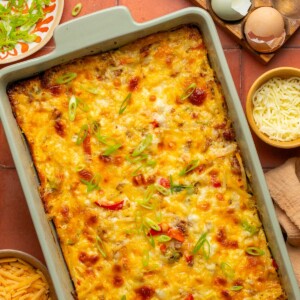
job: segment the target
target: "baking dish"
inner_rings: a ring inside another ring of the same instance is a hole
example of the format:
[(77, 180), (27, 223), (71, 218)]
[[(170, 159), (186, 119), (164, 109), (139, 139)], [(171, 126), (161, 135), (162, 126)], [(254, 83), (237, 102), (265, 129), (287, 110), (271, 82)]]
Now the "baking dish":
[(229, 71), (213, 22), (208, 13), (200, 9), (188, 8), (152, 21), (142, 24), (134, 23), (127, 9), (122, 6), (92, 14), (64, 24), (58, 27), (54, 35), (56, 43), (56, 49), (48, 55), (2, 69), (0, 73), (1, 117), (3, 124), (29, 208), (54, 285), (59, 299), (72, 299), (73, 287), (64, 262), (52, 224), (47, 220), (38, 191), (38, 182), (27, 146), (13, 116), (6, 93), (6, 87), (11, 82), (32, 76), (51, 67), (78, 57), (115, 48), (155, 32), (167, 30), (183, 24), (194, 24), (199, 27), (203, 34), (211, 63), (221, 83), (228, 106), (230, 117), (234, 122), (237, 138), (247, 167), (252, 175), (253, 190), (258, 200), (258, 206), (273, 255), (278, 264), (284, 287), (290, 299), (300, 299), (299, 290), (287, 254), (284, 243), (269, 194), (246, 120)]

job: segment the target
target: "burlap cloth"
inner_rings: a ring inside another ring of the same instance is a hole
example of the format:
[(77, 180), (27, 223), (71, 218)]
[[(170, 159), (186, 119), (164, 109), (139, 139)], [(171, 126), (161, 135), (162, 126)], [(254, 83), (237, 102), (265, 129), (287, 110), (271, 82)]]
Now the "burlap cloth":
[(265, 174), (270, 193), (275, 203), (275, 209), (280, 224), (287, 237), (286, 245), (294, 270), (299, 285), (300, 287), (300, 158), (291, 158), (282, 165), (270, 171)]

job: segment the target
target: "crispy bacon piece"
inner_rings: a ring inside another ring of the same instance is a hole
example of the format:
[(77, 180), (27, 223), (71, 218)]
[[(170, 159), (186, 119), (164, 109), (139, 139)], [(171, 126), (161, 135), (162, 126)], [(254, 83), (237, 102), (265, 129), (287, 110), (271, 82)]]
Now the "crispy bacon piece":
[(194, 300), (194, 298), (192, 294), (190, 294), (183, 300)]
[(153, 288), (146, 286), (142, 286), (138, 288), (135, 291), (135, 293), (138, 295), (138, 299), (141, 300), (147, 300), (152, 298), (155, 292)]
[(121, 287), (124, 283), (124, 281), (122, 277), (118, 275), (115, 275), (113, 278), (113, 285), (116, 287)]
[(49, 89), (52, 95), (55, 96), (59, 96), (62, 92), (62, 86), (60, 85), (52, 85), (54, 86), (50, 86)]
[(83, 147), (84, 153), (90, 157), (92, 153), (91, 146), (91, 139), (90, 132), (88, 129), (87, 134), (87, 135), (83, 142)]
[(132, 91), (136, 90), (139, 82), (139, 77), (133, 77), (129, 82), (128, 88), (131, 92)]
[(238, 248), (238, 242), (234, 240), (228, 240), (227, 237), (225, 229), (222, 227), (220, 227), (217, 233), (216, 240), (222, 245), (227, 248), (231, 248), (233, 249)]
[(229, 291), (225, 290), (223, 290), (222, 289), (221, 294), (224, 299), (232, 299), (231, 295), (230, 295)]
[(199, 106), (199, 105), (204, 104), (203, 103), (207, 96), (207, 94), (205, 90), (199, 88), (195, 88), (195, 89), (191, 95), (189, 97), (189, 101), (193, 104)]
[(89, 170), (83, 169), (79, 171), (78, 170), (78, 174), (80, 178), (87, 181), (91, 181), (93, 177), (93, 175)]
[(65, 126), (62, 122), (61, 119), (57, 119), (56, 118), (54, 127), (58, 135), (60, 135), (62, 137), (66, 136), (65, 135)]
[(143, 175), (144, 174), (139, 174), (135, 176), (133, 176), (132, 180), (134, 185), (137, 186), (145, 185), (146, 183), (146, 181)]
[(159, 125), (158, 121), (155, 120), (151, 122), (150, 123), (154, 129), (159, 127)]
[(168, 179), (164, 178), (160, 178), (159, 180), (159, 184), (164, 187), (166, 188), (170, 188), (170, 181)]
[(91, 266), (95, 264), (99, 259), (99, 256), (96, 254), (90, 254), (90, 255), (85, 252), (80, 252), (78, 257), (79, 261), (86, 265), (87, 266)]
[(235, 137), (235, 136), (234, 132), (232, 128), (228, 128), (230, 129), (225, 129), (223, 132), (223, 136), (225, 140), (230, 141), (234, 141)]
[(219, 277), (218, 276), (214, 279), (214, 283), (217, 285), (224, 286), (227, 284), (227, 280), (225, 278)]

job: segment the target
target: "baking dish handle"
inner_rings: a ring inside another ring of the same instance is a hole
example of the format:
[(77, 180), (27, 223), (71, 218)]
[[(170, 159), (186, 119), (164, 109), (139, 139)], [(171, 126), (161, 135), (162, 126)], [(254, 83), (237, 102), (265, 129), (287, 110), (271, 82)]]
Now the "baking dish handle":
[(127, 33), (137, 27), (137, 23), (134, 22), (128, 9), (123, 6), (118, 6), (84, 16), (77, 19), (62, 24), (57, 27), (54, 33), (54, 39), (56, 46), (55, 51), (57, 55), (62, 55), (71, 51), (75, 51), (83, 49), (105, 40), (113, 38), (112, 33), (115, 32), (117, 36)]

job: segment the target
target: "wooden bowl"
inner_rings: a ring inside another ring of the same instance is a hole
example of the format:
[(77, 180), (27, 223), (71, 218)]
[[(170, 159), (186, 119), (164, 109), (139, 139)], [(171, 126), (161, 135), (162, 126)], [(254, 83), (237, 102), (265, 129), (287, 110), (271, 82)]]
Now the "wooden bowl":
[(47, 269), (39, 260), (27, 253), (21, 251), (10, 249), (2, 249), (4, 250), (0, 250), (0, 259), (10, 258), (14, 258), (19, 259), (30, 265), (34, 268), (40, 270), (45, 277), (49, 286), (49, 295), (51, 298), (51, 300), (57, 300), (57, 296), (56, 296), (51, 278)]
[(248, 121), (252, 129), (256, 134), (259, 138), (268, 144), (275, 147), (288, 149), (291, 148), (295, 148), (300, 146), (300, 138), (294, 140), (288, 141), (280, 141), (272, 139), (267, 135), (261, 132), (257, 126), (254, 119), (253, 114), (253, 106), (252, 99), (254, 94), (263, 84), (269, 80), (274, 77), (286, 78), (293, 77), (300, 77), (300, 69), (296, 68), (288, 67), (279, 67), (281, 68), (276, 68), (269, 71), (263, 74), (254, 82), (249, 91), (247, 96), (246, 103), (246, 113)]

